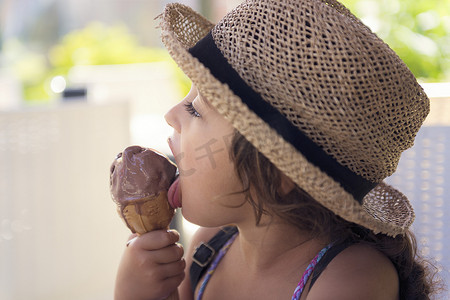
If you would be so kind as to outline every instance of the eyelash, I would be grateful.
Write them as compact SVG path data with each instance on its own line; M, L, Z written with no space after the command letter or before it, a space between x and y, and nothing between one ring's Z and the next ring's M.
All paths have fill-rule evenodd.
M184 105L187 112L194 117L198 117L197 118L201 117L201 116L196 110L192 104L192 102L186 102Z

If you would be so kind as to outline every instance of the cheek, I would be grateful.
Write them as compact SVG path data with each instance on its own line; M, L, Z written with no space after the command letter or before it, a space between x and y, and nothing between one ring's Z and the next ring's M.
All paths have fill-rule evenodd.
M219 182L206 182L203 184L186 187L183 193L183 200L182 212L183 216L189 221L200 226L209 227L214 227L223 226L227 224L240 222L247 216L253 216L253 213L247 213L244 209L249 205L242 205L245 200L242 194L231 194L231 186L226 187L226 183L222 181L222 184L216 184Z
M229 157L229 142L233 134L234 130L224 126L201 126L194 123L185 128L181 135L179 151L176 158L180 172L180 183L182 200L183 214L188 220L199 225L208 226L215 222L220 222L226 220L237 211L234 209L230 209L230 207L239 207L244 201L244 196L235 194L242 191L242 186L237 178L234 169L234 164Z
M181 182L183 213L184 217L188 220L199 225L206 226L220 226L228 222L235 222L238 215L238 210L245 201L244 196L238 192L242 192L242 186L234 172L234 166L228 158L228 153L216 157L215 168L212 167L209 161L198 161L195 165L195 169L191 175L181 177Z
M225 140L225 137L215 132L205 132L192 130L195 134L190 133L183 136L180 142L180 151L177 155L176 159L180 169L180 172L186 176L190 176L195 174L199 176L211 174L211 176L221 170L227 172L234 169L233 164L229 158L229 150Z
M179 152L176 154L175 159L181 175L185 177L193 175L198 167L197 165L198 155L197 145L203 143L194 137L193 138L189 137L183 136L182 137L179 142L179 149L178 147Z
M234 168L230 161L225 162L216 158L214 162L206 160L198 161L194 159L194 161L190 160L186 159L187 164L184 164L185 169L181 176L183 196L184 201L185 197L201 199L204 201L219 198L224 195L238 192L242 190L242 186L234 172Z

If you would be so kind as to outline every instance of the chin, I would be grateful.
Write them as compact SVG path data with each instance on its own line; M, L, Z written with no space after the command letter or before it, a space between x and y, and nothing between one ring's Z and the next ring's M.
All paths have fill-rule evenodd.
M189 222L198 226L203 227L218 227L225 226L231 223L227 222L221 222L221 220L214 218L210 215L206 217L202 217L197 213L193 212L195 213L193 215L186 213L185 212L183 208L182 213L183 217Z

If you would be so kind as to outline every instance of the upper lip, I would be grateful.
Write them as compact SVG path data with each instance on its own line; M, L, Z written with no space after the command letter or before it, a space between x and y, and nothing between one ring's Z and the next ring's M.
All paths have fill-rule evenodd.
M172 137L168 137L167 142L170 149L174 158L176 157L176 156L174 152L173 146Z

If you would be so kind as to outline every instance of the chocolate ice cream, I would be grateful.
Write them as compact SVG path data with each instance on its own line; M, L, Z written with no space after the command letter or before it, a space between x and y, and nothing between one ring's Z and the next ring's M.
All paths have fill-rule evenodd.
M143 233L156 229L160 229L167 228L174 214L174 210L167 201L167 192L170 186L176 177L176 167L166 156L151 149L138 146L132 146L125 149L123 153L119 153L112 164L110 171L110 186L111 196L118 206L117 208L120 215L132 232Z

